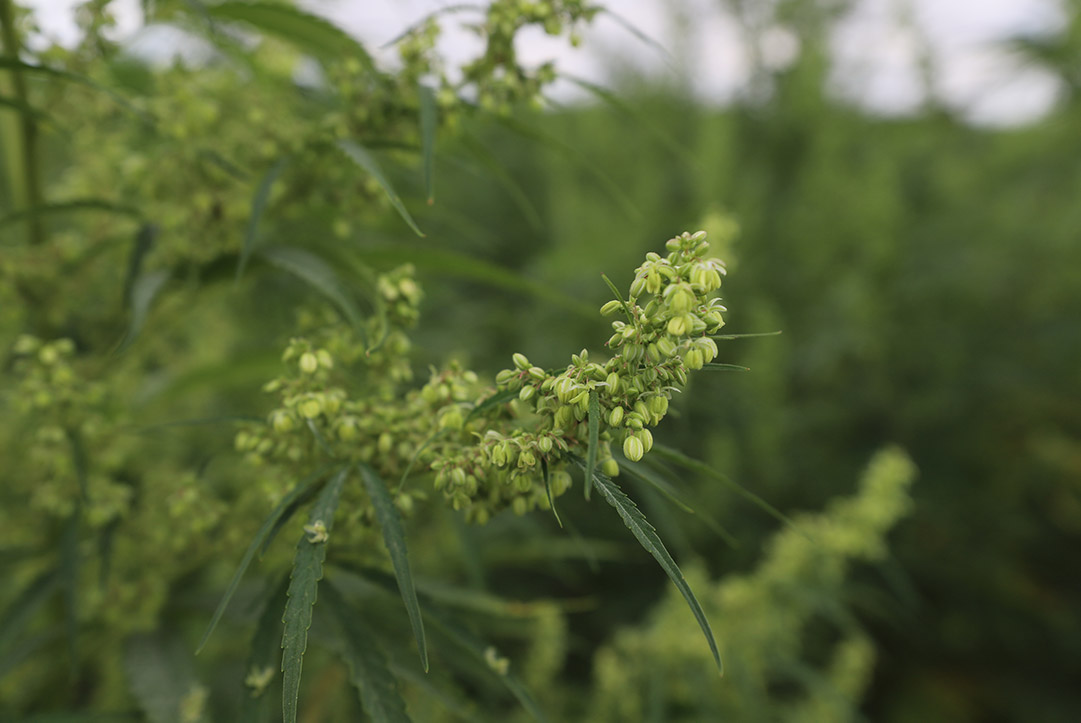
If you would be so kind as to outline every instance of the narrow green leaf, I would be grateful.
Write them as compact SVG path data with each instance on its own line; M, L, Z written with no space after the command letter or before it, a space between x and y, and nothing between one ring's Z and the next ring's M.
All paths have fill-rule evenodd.
M676 449L660 444L655 443L651 451L658 456L690 470L697 472L722 483L779 521L798 531L798 529L792 520L763 499L736 482L702 462L689 457Z
M550 470L545 457L541 457L541 463L545 489L550 508L561 529L564 527L555 505L550 482Z
M215 611L207 628L196 650L196 655L202 650L221 618L248 567L261 545L295 513L297 506L293 504L309 493L310 488L327 474L328 470L324 468L296 486L281 500L264 522L249 545L223 597Z
M711 338L717 340L731 340L758 337L765 337L781 335L783 331L777 330L779 331L755 333L735 334L712 335Z
M601 7L600 12L605 14L611 18L643 43L653 48L662 54L666 59L670 66L675 67L675 59L667 48L661 43L640 29L628 20L610 9Z
M522 295L533 297L574 314L584 319L594 320L598 317L596 307L582 302L553 287L497 265L462 253L443 249L412 247L399 244L394 246L365 246L356 248L355 255L372 263L396 263L411 262L419 269L448 277L459 278Z
M363 318L353 298L347 288L333 268L319 257L307 250L289 246L277 246L260 249L256 255L274 266L290 273L323 295L336 306L350 324L360 332L363 328Z
M396 492L401 492L410 474L424 450L442 434L444 430L438 430L427 437L421 445L415 451L401 476Z
M80 433L74 429L67 429L67 435L71 450L72 462L78 485L78 492L72 512L65 526L62 539L60 567L61 573L64 605L65 627L69 659L69 671L72 682L76 678L78 670L78 617L79 601L78 596L81 556L79 546L83 515L83 510L87 497L89 467L85 447Z
M23 590L0 616L0 660L7 656L9 647L29 623L33 616L45 603L61 583L60 569L54 569L41 574Z
M676 586L690 607L705 636L719 670L723 675L723 667L717 645L705 614L678 567L668 552L654 529L634 503L630 500L614 482L600 474L594 474L594 480L598 489L611 506L615 508L625 524L639 542L657 561Z
M434 204L434 169L435 147L438 109L434 92L429 86L421 85L419 89L419 116L422 148L424 184L427 201L429 205Z
M253 198L251 212L237 267L236 278L241 278L255 246L258 226L267 205L274 184L288 163L288 156L283 156L277 160L262 178Z
M48 203L16 212L0 217L0 227L2 227L28 219L54 214L88 210L95 210L104 211L140 219L141 213L138 209L102 199L77 199L71 201Z
M27 115L39 122L49 119L46 114L19 99L5 96L0 96L0 107L11 108Z
M127 333L117 348L117 352L124 351L134 342L144 325L151 306L170 278L170 272L166 269L161 269L142 274L133 281L130 300L131 316Z
M289 577L284 575L272 594L267 598L254 632L244 672L245 688L240 708L240 718L243 723L269 723L271 716L271 696L266 693L278 671L278 659L281 653L280 642L282 633L281 611L285 608Z
M466 418L467 423L489 409L509 403L514 399L518 398L519 394L519 390L507 389L496 392L483 400L472 408Z
M303 658L307 648L308 636L318 592L318 582L323 576L323 567L326 555L326 539L317 539L313 533L305 532L299 540L287 594L287 600L282 620L284 627L282 640L283 712L284 723L296 723ZM349 472L349 468L343 468L328 482L311 508L310 525L324 529L327 535L331 532L333 517Z
M543 223L539 212L529 195L495 155L474 136L468 133L463 133L458 140L471 156L476 161L483 167L483 171L459 161L456 164L481 177L486 170L489 178L493 178L501 184L508 195L518 208L533 231L542 230Z
M373 504L375 513L382 529L384 539L417 643L422 665L426 672L429 668L428 654L422 618L410 567L404 531L398 511L384 482L368 464L359 463L358 467L365 487Z
M307 484L299 496L295 497L281 513L270 529L258 551L258 556L261 561L280 531L285 527L299 509L315 498L322 487L317 484ZM318 473L320 477L324 476L332 469L328 466ZM313 481L318 478L313 477L308 479Z
M672 484L649 468L641 463L635 463L625 459L618 459L619 467L636 479L648 485L682 511L688 514L694 515L704 523L728 544L733 547L739 547L738 542L732 534L719 523L709 515L700 513L680 497L678 492Z
M592 389L589 394L588 407L588 439L587 458L585 470L584 496L587 501L590 499L592 484L596 469L597 449L599 442L600 412L597 389Z
M359 60L368 68L374 68L374 63L364 46L343 30L325 19L286 4L266 2L229 2L206 6L206 12L215 19L245 22L266 34L271 35L290 43L314 57L325 60L338 60L342 58L354 58Z
M703 370L710 371L735 371L744 372L751 370L747 367L733 364L717 363L707 363L702 368Z
M158 233L158 227L151 223L144 223L137 231L129 261L124 283L122 301L125 306L131 308L134 286L141 274L144 260L152 249Z
M321 431L312 419L307 420L307 425L315 440L317 445L326 455L332 459L336 457L334 451L329 445Z
M86 76L60 69L38 64L31 64L10 57L0 56L0 69L6 69L48 76L57 79L79 84L103 93L125 109L147 119L145 112L135 107L125 98L111 89L92 80Z
M421 237L426 236L416 224L389 181L376 160L365 148L350 140L340 140L336 144L351 160L375 178L387 196L391 204L403 219L416 234Z
M627 317L628 321L633 323L634 319L633 314L627 302L623 298L621 293L612 281L604 274L601 274L602 278L615 296L615 299L619 301Z
M343 659L349 669L351 681L358 691L363 709L374 723L409 723L410 719L385 655L372 632L364 622L361 614L347 603L331 584L325 587L325 602L336 619L343 634L341 638Z

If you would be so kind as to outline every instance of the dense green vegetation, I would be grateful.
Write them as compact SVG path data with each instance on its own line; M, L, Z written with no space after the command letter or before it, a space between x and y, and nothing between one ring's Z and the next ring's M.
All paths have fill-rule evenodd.
M558 69L518 69L511 39L521 23L567 34L595 14L578 2L496 2L484 16L487 48L456 82L432 51L436 26L425 23L400 42L401 70L379 72L350 37L283 6L154 2L150 14L209 40L221 55L200 67L148 68L102 37L109 2L86 4L81 45L11 58L30 21L2 0L5 58L0 69L0 561L0 718L100 714L120 721L275 720L283 704L301 720L700 720L1069 721L1076 715L1081 664L1081 584L1070 559L1081 537L1081 246L1077 245L1081 104L1070 90L1049 117L1019 130L976 129L935 104L908 119L880 119L838 101L828 92L826 44L838 3L778 2L772 20L799 34L803 51L789 69L758 74L752 99L718 111L678 93L630 84L589 106L540 111L530 107ZM1071 7L1062 36L1017 45L1071 87L1081 9ZM714 306L713 255L726 261L724 330ZM324 82L298 86L293 70L303 54L318 59ZM602 275L646 317L624 317ZM711 622L726 672L718 679L705 619ZM713 247L698 251L698 237L663 241L703 228ZM261 40L253 50L231 32L241 26ZM243 556L251 563L234 590L231 580ZM587 502L584 469L599 470Z

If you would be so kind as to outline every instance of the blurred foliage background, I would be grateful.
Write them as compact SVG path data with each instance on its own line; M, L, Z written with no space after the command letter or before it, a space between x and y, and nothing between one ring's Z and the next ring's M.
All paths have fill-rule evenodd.
M194 664L187 657L266 505L233 449L230 423L161 426L179 420L262 416L269 406L258 390L277 371L281 346L295 331L295 310L319 296L253 257L253 272L231 281L260 183L284 153L307 157L286 169L259 222L262 239L295 243L339 265L349 258L380 270L411 261L426 293L410 359L417 375L451 357L489 378L517 351L550 368L584 346L598 351L609 332L595 309L610 297L601 272L625 289L642 256L679 231L706 228L729 268L724 291L733 333L784 332L722 343L720 361L748 366L750 373L698 375L656 439L703 461L708 469L658 467L698 512L689 516L644 485L626 484L684 567L717 630L728 672L717 680L694 620L610 511L567 494L559 507L584 539L576 541L540 512L466 528L448 512L430 512L410 524L410 546L430 598L451 606L498 645L553 720L1073 721L1081 710L1081 579L1075 569L1081 535L1081 204L1081 99L1076 92L1081 4L1066 2L1060 33L1016 43L1013 50L1060 77L1066 90L1052 113L1022 128L976 128L934 101L906 118L876 118L829 93L829 34L849 5L825 0L771 4L772 20L799 36L801 51L789 67L755 72L756 89L724 109L709 108L683 90L625 81L588 104L546 109L444 106L434 168L436 203L426 205L419 149L415 99L388 84L400 107L347 86L363 69L329 70L336 100L293 82L294 49L265 40L255 52L233 47L181 3L153 3L161 16L219 43L226 61L153 70L99 38L108 2L89 2L82 12L89 39L74 50L43 50L39 62L93 79L93 86L26 72L30 99L57 121L39 126L46 200L104 197L116 206L18 217L28 202L6 176L0 203L3 507L4 621L0 622L0 715L21 716L65 710L151 711L122 681L140 655L168 659L173 681L201 680L208 697L190 720L232 720L261 581L243 590L249 607ZM66 586L44 575L62 549L78 460L58 462L60 440L35 436L42 412L23 408L36 380L16 372L15 338L74 338L72 407L96 419L90 456L102 451L99 520L84 537L86 552L116 544L117 589L83 593L79 646L70 668L64 638ZM451 654L436 655L430 680L410 667L407 632L393 661L414 720L524 717L498 685ZM348 124L374 148L425 237L413 234L374 184L320 149L318 134ZM350 720L356 705L329 693L348 684L316 640L308 720ZM20 110L11 66L5 66L3 161L18 167ZM159 236L140 263L169 274L141 309L129 270L149 229ZM718 481L723 474L793 519L795 531ZM149 583L145 556L120 554L123 544L160 546L160 580ZM355 593L376 611L387 604L357 581ZM141 314L143 331L119 345Z

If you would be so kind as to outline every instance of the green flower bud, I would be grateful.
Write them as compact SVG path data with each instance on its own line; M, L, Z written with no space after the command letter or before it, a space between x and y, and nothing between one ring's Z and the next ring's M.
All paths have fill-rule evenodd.
M657 395L649 399L649 410L654 419L658 420L664 416L668 410L669 404L668 398L662 395Z
M644 276L638 275L633 281L630 287L630 296L633 298L640 296L645 289L646 284L646 280Z
M563 470L551 472L549 481L554 496L558 496L564 494L571 487L573 480L570 474Z
M655 343L650 343L646 349L646 356L649 361L655 364L660 362L662 359L662 355L657 344Z
M388 432L384 432L378 437L377 448L382 455L388 454L391 450L393 446L393 438Z
M574 391L576 386L572 380L566 376L562 376L554 383L554 390L557 397L561 402L567 402L568 398Z
M575 421L572 407L567 406L559 406L554 415L554 423L556 428L562 430L568 430L574 425Z
M287 411L278 409L271 413L269 421L274 430L279 433L287 433L295 428L295 420ZM318 412L317 413L311 416L317 416Z
M684 313L689 311L693 306L695 301L695 297L692 291L684 284L675 284L665 289L665 297L671 310L678 313Z
M609 477L616 477L619 473L619 466L615 459L610 457L600 464L600 470L603 474Z
M661 290L662 280L662 275L655 270L652 270L647 274L645 287L648 292L655 295Z
M299 366L301 371L307 374L312 374L319 369L319 362L317 356L310 352L306 352L300 356Z
M690 370L700 370L704 365L704 359L701 351L696 348L691 348L686 354L684 358L684 363Z
M412 497L406 494L398 494L395 499L395 505L403 515L409 515L412 511L414 506L414 502Z
M327 369L333 368L334 364L333 359L327 350L321 349L315 352L320 366Z
M601 306L600 313L604 316L609 316L622 308L622 303L617 300L612 300Z
M518 466L524 468L533 467L536 463L536 458L530 450L523 450L520 454L518 460Z
M615 427L619 427L623 420L624 414L624 410L622 406L616 406L609 412L608 421L609 425Z
M536 391L534 387L527 385L523 386L518 395L520 400L524 402L529 400L534 396Z
M636 438L640 440L642 444L644 452L649 452L653 445L653 437L651 432L649 429L643 428L635 433Z
M539 367L534 366L530 367L528 371L529 375L538 380L546 380L547 376L544 370Z
M528 509L527 503L525 497L516 497L512 503L512 508L515 515L519 516L523 516L527 513Z
M553 446L552 438L548 436L544 436L539 438L537 442L538 449L543 453L547 454L552 450Z
M299 411L302 416L307 419L313 419L319 416L323 410L323 405L319 399L309 398L301 403L299 406Z
M515 353L512 357L513 362L518 369L524 371L529 369L531 365L527 357L520 353Z
M348 416L341 419L336 428L336 432L339 439L346 442L352 441L358 436L359 430L359 424L357 418Z
M676 344L667 336L661 338L656 342L658 351L666 358L672 357L677 352Z
M667 326L667 332L674 337L680 337L686 334L689 330L690 325L688 323L684 314L680 314L671 318Z
M513 370L502 370L496 374L495 380L498 386L503 386L508 384L518 376Z
M457 487L465 486L466 480L466 473L462 468L457 467L450 471L450 480L453 485Z
M493 465L497 467L501 467L505 466L508 460L506 451L502 444L498 444L493 446L490 452L490 458Z
M642 442L637 436L629 436L624 440L623 451L625 456L632 461L639 461L644 454L644 447Z
M620 379L619 374L615 372L612 372L606 376L606 384L609 391L609 395L613 396L618 393Z

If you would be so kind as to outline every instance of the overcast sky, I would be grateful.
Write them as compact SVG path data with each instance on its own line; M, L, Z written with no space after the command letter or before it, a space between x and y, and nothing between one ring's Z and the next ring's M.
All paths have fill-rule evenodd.
M1001 40L1018 34L1046 31L1061 23L1062 15L1057 0L861 0L855 13L838 30L833 42L838 60L833 80L836 91L878 112L901 113L915 109L923 98L917 59L920 54L919 34L911 31L913 22L930 42L930 53L938 72L938 94L974 122L1001 125L1022 123L1040 116L1054 102L1058 89L1053 78L1023 64L1000 48ZM602 14L584 34L581 48L572 50L564 41L531 31L518 40L519 55L531 63L554 59L561 70L603 84L611 80L615 69L622 74L631 71L664 82L681 82L678 68L686 68L686 80L703 99L721 104L739 93L748 77L748 52L738 27L725 12L722 0L610 0L603 4L668 48L667 54L641 41L614 20ZM416 20L453 2L441 0L302 0L302 5L330 18L372 47L380 46ZM30 0L29 4L38 9L39 23L47 35L68 42L76 35L71 9L79 0ZM467 58L479 47L476 37L456 26L471 17L464 13L447 17L441 49L451 60ZM761 50L767 60L783 66L798 50L798 43L779 29L765 35ZM116 0L122 36L129 36L140 27L139 0ZM567 83L554 90L558 100L573 100L576 89ZM145 31L135 45L148 45ZM387 51L384 60L393 62L393 52Z

